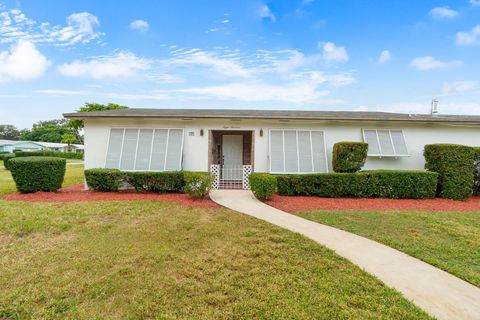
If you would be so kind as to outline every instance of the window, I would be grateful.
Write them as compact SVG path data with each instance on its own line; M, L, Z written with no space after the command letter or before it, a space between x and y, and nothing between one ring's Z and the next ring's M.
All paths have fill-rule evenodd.
M181 170L183 143L183 129L149 129L127 128L112 128L110 132L109 143L104 167L130 171L170 171Z
M368 151L368 156L388 156L393 157L404 156L408 156L408 152L405 141L404 135L402 130L374 129L363 129L363 135L364 141L368 143L369 146Z
M302 130L290 130L272 129L270 132L270 173L303 173L328 172L324 135L323 131Z

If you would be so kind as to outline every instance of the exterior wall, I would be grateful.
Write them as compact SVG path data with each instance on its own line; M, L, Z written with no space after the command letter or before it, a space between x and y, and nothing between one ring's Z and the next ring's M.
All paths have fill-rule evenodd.
M256 172L269 172L269 129L308 129L323 130L325 135L329 171L331 172L332 149L334 144L341 141L363 141L362 134L362 129L399 129L403 130L410 157L388 158L368 158L364 169L401 169L422 170L424 167L423 148L425 144L438 143L454 143L468 145L480 145L480 126L441 125L376 122L366 123L350 122L318 121L314 122L300 121L283 122L276 120L269 121L251 120L232 121L227 119L218 120L132 119L87 119L85 123L85 168L95 168L104 167L110 127L151 128L184 128L183 170L192 171L208 171L209 153L208 143L210 130L254 130L254 164ZM200 137L200 129L204 130L204 135ZM260 129L263 129L263 137L260 136Z

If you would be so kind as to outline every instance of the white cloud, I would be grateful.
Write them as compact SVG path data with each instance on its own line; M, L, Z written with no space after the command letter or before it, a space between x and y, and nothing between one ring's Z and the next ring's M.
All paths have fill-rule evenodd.
M170 98L171 98L168 94L162 93L142 94L132 93L134 94L124 93L110 93L106 95L113 99L132 100L166 100Z
M0 81L17 80L28 80L41 77L47 69L50 63L44 55L38 51L34 44L28 41L22 40L10 48L10 51L6 51L0 52Z
M221 21L222 24L226 24L230 22L230 20L229 19L225 19Z
M438 60L431 56L426 56L424 57L419 57L415 58L412 60L410 65L415 68L422 71L438 69L442 69L452 67L460 66L462 63L459 61L453 61L445 62Z
M85 95L89 93L85 91L70 90L54 89L42 89L40 90L35 90L32 92L42 94L58 96L64 96L81 95Z
M77 60L70 63L63 64L58 67L60 73L65 76L72 77L84 77L96 79L103 79L107 78L116 79L129 79L140 78L143 72L149 69L151 64L149 60L138 57L132 53L123 51L121 51L113 54L113 55L94 58L87 61L83 61Z
M390 60L391 60L392 57L390 51L388 50L383 50L380 55L378 59L378 64L383 64Z
M140 20L136 20L130 23L129 27L133 30L137 30L141 32L147 32L149 29L149 24L147 21L139 19Z
M331 42L326 42L324 43L319 43L319 46L321 46L323 51L322 55L325 62L329 63L334 62L347 62L349 59L348 53L344 47L340 47Z
M235 59L235 55L226 57L221 57L214 54L214 53L203 51L199 49L192 49L190 50L177 50L174 55L174 57L167 62L170 65L180 66L193 65L209 67L218 73L225 76L242 77L248 77L251 73L251 71L244 67L238 62Z
M260 9L260 18L264 19L268 19L273 22L276 22L276 17L269 7L265 3Z
M455 18L459 16L458 12L449 8L450 7L444 6L446 7L436 7L432 9L429 13L432 18L442 20L446 20Z
M473 45L480 44L480 24L473 27L470 31L464 32L458 32L456 35L456 44L461 46L466 45Z
M75 13L70 15L66 18L66 26L51 26L49 22L43 22L39 24L35 21L26 17L24 13L17 9L12 10L7 10L0 12L0 43L14 43L20 40L27 40L32 42L51 43L55 45L62 46L74 45L80 43L85 44L99 38L104 34L96 31L100 24L98 18L90 13L86 12Z
M473 6L480 6L480 0L470 0L469 3Z
M471 91L478 89L478 82L476 81L457 81L459 82L455 82L445 83L443 84L442 93L442 95L452 95L460 93L463 93Z

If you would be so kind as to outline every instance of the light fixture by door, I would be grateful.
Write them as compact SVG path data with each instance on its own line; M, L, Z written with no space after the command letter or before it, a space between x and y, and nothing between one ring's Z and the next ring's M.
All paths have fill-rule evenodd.
M204 134L204 130L202 129L200 129L200 136L202 136L203 138Z
M263 129L259 129L261 130L259 131L260 137L263 137Z

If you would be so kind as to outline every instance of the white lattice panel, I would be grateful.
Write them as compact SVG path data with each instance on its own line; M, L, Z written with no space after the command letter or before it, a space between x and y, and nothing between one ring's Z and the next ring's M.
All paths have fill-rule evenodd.
M219 189L220 183L220 165L214 165L216 164L212 165L211 166L210 170L212 175L214 175L214 181L212 185L212 189L217 190L215 189Z
M243 165L243 176L242 180L243 184L243 189L246 190L250 190L249 180L249 176L252 172L252 166L250 165Z

